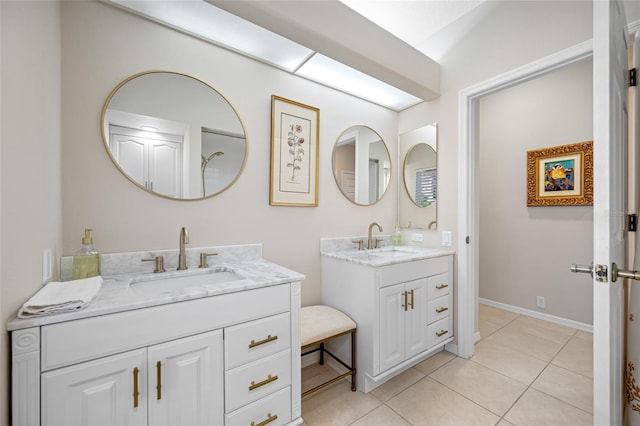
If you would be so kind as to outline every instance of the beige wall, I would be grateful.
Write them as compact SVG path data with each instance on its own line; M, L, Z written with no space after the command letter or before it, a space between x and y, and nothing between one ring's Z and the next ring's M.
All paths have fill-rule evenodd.
M355 206L345 198L336 185L331 168L332 147L339 134L348 127L359 124L373 128L388 142L392 158L396 158L397 113L275 69L98 2L64 2L62 8L63 160L63 254L68 255L79 249L83 227L93 227L95 248L103 252L177 248L180 226L189 228L191 246L218 245L263 242L265 258L305 274L302 299L304 305L320 301L320 271L319 238L325 237L364 235L371 221L379 221L388 233L394 228L397 187L394 176L391 187L379 203L370 207ZM121 80L134 73L154 69L172 70L192 75L210 84L232 103L244 123L248 137L249 154L243 174L229 190L211 199L187 202L172 201L149 194L130 183L111 162L102 143L99 121L103 103L110 92ZM320 108L319 204L317 208L269 206L270 146L270 115L272 94Z
M14 315L18 307L42 285L42 250L51 248L54 256L60 256L61 228L61 215L60 150L61 146L60 39L60 8L57 2L1 2L1 57L2 63L1 86L1 135L2 153L0 166L1 200L0 232L1 236L0 282L2 324L4 329L7 320ZM8 424L8 391L9 387L8 366L9 345L8 334L4 331L1 335L0 402L0 424Z
M526 169L527 151L591 140L593 136L592 60L585 60L529 82L490 95L480 100L480 170L479 297L588 324L593 322L593 291L587 276L569 273L569 265L573 263L588 263L593 255L593 215L591 206L541 207L526 207L527 176ZM536 308L536 295L546 298L546 309Z

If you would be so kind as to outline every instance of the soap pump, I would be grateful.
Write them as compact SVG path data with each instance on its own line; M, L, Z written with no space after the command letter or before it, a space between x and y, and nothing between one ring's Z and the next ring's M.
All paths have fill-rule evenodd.
M73 279L79 279L93 277L100 274L100 269L99 254L93 247L93 239L91 235L92 228L84 228L85 235L82 239L82 249L76 252L73 258Z
M396 223L395 228L395 230L391 238L392 245L394 246L398 246L402 245L402 234L399 225L399 223Z

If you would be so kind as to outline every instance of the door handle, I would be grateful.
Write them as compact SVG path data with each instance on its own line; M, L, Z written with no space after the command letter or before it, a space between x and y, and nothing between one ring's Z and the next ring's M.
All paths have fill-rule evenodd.
M636 271L622 270L618 269L618 267L615 262L612 265L612 279L611 277L612 282L617 282L618 277L623 278L628 278L634 280L640 280L640 272Z

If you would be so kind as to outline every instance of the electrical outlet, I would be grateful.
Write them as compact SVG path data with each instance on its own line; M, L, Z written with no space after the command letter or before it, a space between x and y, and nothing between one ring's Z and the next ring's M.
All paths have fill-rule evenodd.
M52 280L52 252L50 248L48 248L43 250L42 257L42 279L43 279L42 283L45 284Z
M545 297L541 296L537 296L536 300L537 302L537 307L540 308L544 309L546 306L546 302Z
M423 242L423 234L419 233L412 233L412 235L411 240L414 242Z

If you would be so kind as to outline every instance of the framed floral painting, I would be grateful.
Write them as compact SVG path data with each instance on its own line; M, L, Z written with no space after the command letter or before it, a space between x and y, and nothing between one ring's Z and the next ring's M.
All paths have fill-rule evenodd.
M527 206L568 206L593 205L593 151L592 140L573 144L528 151L527 156Z
M319 109L280 97L272 95L271 152L270 205L297 206L318 206L318 159L319 137Z

